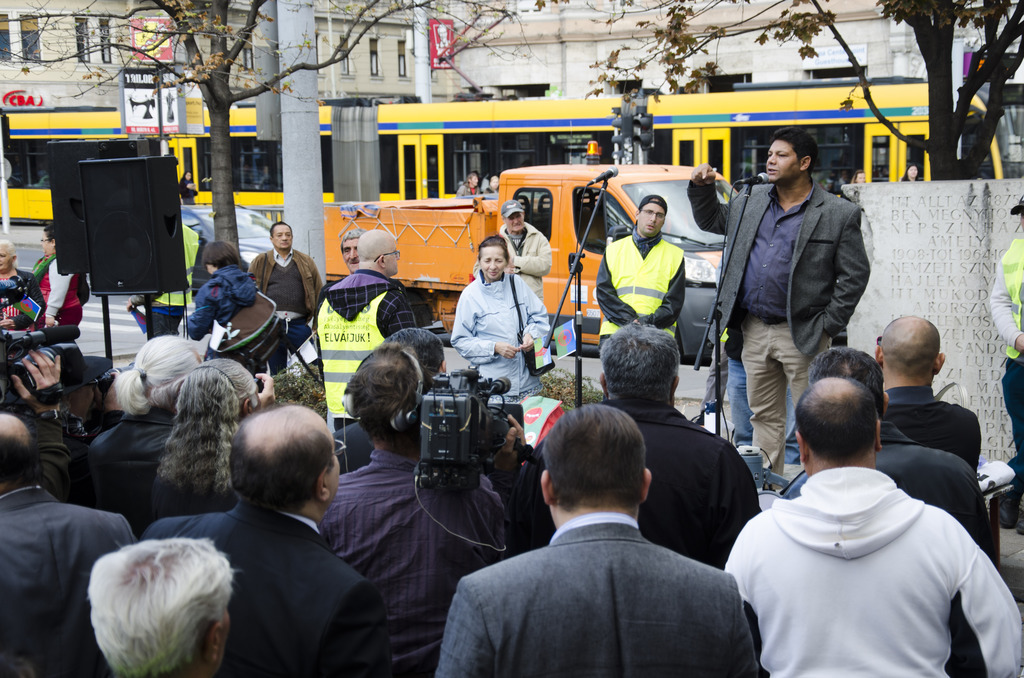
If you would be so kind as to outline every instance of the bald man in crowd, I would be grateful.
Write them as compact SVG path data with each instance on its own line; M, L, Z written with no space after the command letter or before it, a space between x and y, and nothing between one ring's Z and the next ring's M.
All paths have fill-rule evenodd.
M161 519L148 528L143 539L209 538L228 558L236 573L234 594L228 607L231 626L220 676L246 678L254 676L361 676L366 678L391 677L391 657L384 603L377 589L331 551L317 527L337 493L340 467L333 453L334 442L322 418L307 407L287 406L261 412L244 419L233 439L230 456L231 484L240 501L230 512Z
M935 400L932 387L934 377L942 370L946 355L940 351L940 336L936 327L929 321L919 317L907 316L892 321L886 328L876 349L875 357L883 371L885 388L890 400L883 420L893 423L905 435L921 445L950 452L965 460L972 469L978 469L981 446L980 425L976 414L958 405Z
M325 379L326 400L336 430L355 421L347 416L343 401L348 380L358 367L361 361L389 336L402 329L415 327L415 320L403 286L392 278L397 275L400 256L395 238L385 230L372 230L361 235L358 242L360 269L328 289L318 311L317 332Z

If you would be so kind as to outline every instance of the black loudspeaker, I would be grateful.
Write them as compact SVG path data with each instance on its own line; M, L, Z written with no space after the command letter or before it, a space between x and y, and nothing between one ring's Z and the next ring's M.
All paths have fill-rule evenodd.
M55 235L58 245L57 267L60 274L84 273L89 271L88 241L86 232L79 165L79 161L91 159L129 158L149 155L150 145L148 140L70 140L47 142L48 164Z
M92 291L97 294L153 294L187 289L177 175L177 160L172 155L126 159L84 161L79 164L86 225Z

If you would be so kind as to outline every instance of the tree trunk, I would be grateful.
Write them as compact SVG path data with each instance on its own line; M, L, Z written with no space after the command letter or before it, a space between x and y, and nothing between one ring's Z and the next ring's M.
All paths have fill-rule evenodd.
M230 106L215 104L207 99L207 105L210 118L210 132L212 171L212 192L216 239L232 243L237 247L238 240L233 190L230 133Z

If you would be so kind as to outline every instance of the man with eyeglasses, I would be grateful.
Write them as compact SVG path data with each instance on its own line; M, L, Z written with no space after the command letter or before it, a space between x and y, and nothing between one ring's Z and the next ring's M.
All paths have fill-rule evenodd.
M621 327L631 323L650 325L671 333L675 332L677 318L683 306L685 291L685 276L683 250L662 240L661 233L666 221L667 203L661 196L652 194L645 197L640 201L635 227L630 238L623 238L609 245L605 252L597 275L596 297L604 318L600 328L601 343Z
M359 239L358 249L360 264L359 270L328 289L319 308L316 326L325 379L325 394L329 411L336 430L355 421L346 414L344 396L348 382L362 360L388 337L402 329L415 327L415 320L403 286L390 278L397 275L400 255L395 238L383 229L365 232Z

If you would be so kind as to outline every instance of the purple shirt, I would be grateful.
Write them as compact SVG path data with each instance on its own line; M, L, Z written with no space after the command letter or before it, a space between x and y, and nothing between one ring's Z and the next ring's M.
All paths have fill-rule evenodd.
M373 450L370 465L341 476L337 495L320 524L321 533L335 553L377 587L386 602L394 674L433 672L437 666L447 614L460 578L499 560L503 554L489 547L475 545L449 534L443 527L470 540L504 548L504 503L487 477L481 477L480 487L469 492L418 489L420 505L415 494L414 471L417 462L387 451ZM498 471L490 475L508 494L514 474Z
M787 320L787 306L792 258L797 238L812 189L801 203L786 211L779 205L776 187L772 186L769 192L769 205L762 218L748 259L740 292L740 306L756 317L769 322L780 322Z

